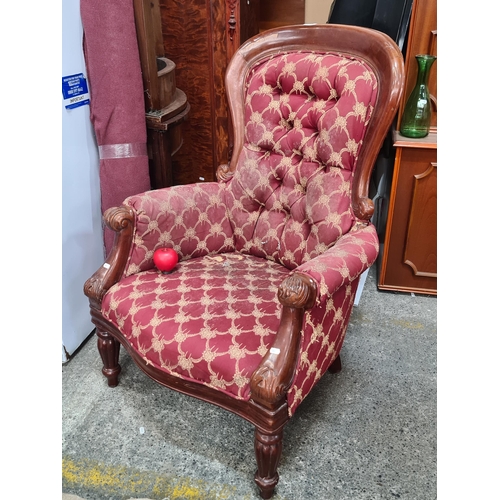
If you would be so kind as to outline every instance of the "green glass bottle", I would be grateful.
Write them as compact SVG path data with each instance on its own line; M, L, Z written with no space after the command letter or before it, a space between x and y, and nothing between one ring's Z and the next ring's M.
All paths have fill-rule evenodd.
M417 80L415 86L410 95L404 109L400 127L400 134L406 137L415 138L422 138L428 135L430 127L431 113L431 104L428 83L430 70L436 58L435 56L419 54L415 56L418 66Z

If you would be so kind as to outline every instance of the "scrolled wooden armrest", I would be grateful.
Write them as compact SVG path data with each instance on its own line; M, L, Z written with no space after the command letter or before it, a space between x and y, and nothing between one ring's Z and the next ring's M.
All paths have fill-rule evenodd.
M252 399L269 408L274 409L281 405L292 382L298 358L303 318L305 311L313 306L316 300L317 290L316 284L309 276L299 273L293 273L284 280L278 291L278 297L283 307L280 325L274 343L262 360L259 366L252 375L250 383Z
M308 309L312 307L316 298L316 283L308 276L301 273L295 273L288 276L281 284L278 291L278 298L282 305L292 308L301 309Z
M103 297L109 288L119 281L124 271L132 243L135 224L135 215L133 211L130 207L121 206L110 208L105 212L103 217L106 224L109 228L115 232L115 237L112 249L104 264L84 283L84 293L90 300L93 305L100 307L101 302Z
M226 182L230 180L233 176L234 172L230 170L229 164L223 164L219 165L216 171L216 177L218 181L222 182Z
M373 215L374 211L374 202L370 198L366 197L359 197L355 196L353 202L353 208L358 218L365 221L369 221Z

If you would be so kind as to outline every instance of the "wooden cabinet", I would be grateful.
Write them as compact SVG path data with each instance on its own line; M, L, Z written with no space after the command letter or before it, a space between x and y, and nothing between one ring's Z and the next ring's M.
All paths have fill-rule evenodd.
M378 285L379 289L437 295L437 109L436 60L431 71L429 85L434 107L430 134L422 139L410 139L403 137L396 131L394 135L395 159L385 235L382 241L378 268L379 272ZM398 127L406 101L415 84L417 71L415 55L424 53L436 55L437 40L436 0L414 0L406 57L406 85L397 122Z
M166 57L176 63L176 84L186 95L191 108L183 129L183 145L172 159L172 176L174 185L215 180L215 172L219 164L227 163L230 153L229 121L224 79L227 64L236 50L245 40L259 32L259 0L161 0L160 5L163 40Z
M260 7L260 21L259 23L260 31L264 31L270 29L282 26L298 24L303 24L305 21L305 0L274 0L272 1L263 1ZM326 17L324 21L326 23Z
M437 157L436 138L434 132L424 139L417 140L404 138L396 133L395 135L396 155L385 240L381 249L382 260L379 266L379 288L390 290L432 294L437 292Z

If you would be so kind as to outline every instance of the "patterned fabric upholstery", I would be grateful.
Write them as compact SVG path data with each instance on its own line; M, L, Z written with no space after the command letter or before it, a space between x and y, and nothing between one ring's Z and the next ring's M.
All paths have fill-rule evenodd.
M279 325L280 311L277 295L277 288L288 272L285 268L264 259L249 257L234 252L217 255L209 255L183 261L172 275L163 275L153 270L145 271L129 276L110 289L103 303L103 307L109 320L120 327L133 347L147 360L168 373L210 386L240 399L249 399L249 378L267 351Z
M278 286L290 272L301 271L317 282L318 294L315 306L305 314L298 366L287 396L290 416L336 357L342 345L360 274L375 261L378 251L378 239L373 226L358 223L351 207L351 183L359 152L377 95L377 82L372 72L363 62L332 54L304 52L281 54L260 62L248 75L245 90L245 140L233 177L226 182L178 186L130 197L124 203L136 211L136 225L133 244L123 279L109 290L102 303L102 314L120 329L143 358L168 373L207 385L239 399L250 399L250 377L271 345L280 322L281 307L277 299ZM172 275L161 275L154 269L152 258L155 248L171 245L180 255L180 264Z
M123 203L133 208L136 213L136 225L133 245L125 272L125 277L154 267L153 258L154 250L160 247L169 246L175 249L179 255L179 261L215 253L234 251L233 232L228 216L223 194L225 190L224 184L206 183L197 185L175 186L162 190L151 191L140 195L130 197Z
M304 264L297 269L312 277L318 285L318 297L314 308L306 312L303 328L302 343L300 350L299 361L294 380L288 394L289 413L291 415L336 358L342 346L360 276L365 269L372 265L378 255L379 245L376 229L371 225L366 226L356 225L351 232L341 237L335 245L320 256Z
M295 52L266 60L252 69L248 79L245 106L245 144L234 176L227 190L229 214L235 233L236 250L254 255L273 259L291 269L321 254L354 224L354 217L351 207L351 178L356 165L357 153L365 132L377 94L376 78L364 64L340 56L307 52Z

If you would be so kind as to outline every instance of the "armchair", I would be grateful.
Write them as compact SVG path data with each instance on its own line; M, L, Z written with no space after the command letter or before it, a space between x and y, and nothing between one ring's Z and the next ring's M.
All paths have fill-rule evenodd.
M104 374L110 387L118 385L120 344L147 375L164 386L229 410L255 425L256 483L263 499L271 497L277 484L284 426L324 373L341 370L340 353L360 276L376 259L379 247L376 231L369 221L374 209L367 190L372 167L397 109L403 85L403 61L399 49L387 35L366 28L334 25L301 25L267 31L240 46L227 69L226 86L233 127L234 147L230 164L218 167L217 182L175 186L131 196L119 207L108 209L104 216L106 224L116 233L114 246L103 266L85 283L84 290L89 299L92 320L95 325ZM171 274L163 274L154 268L153 252L162 246L176 249L180 262Z

